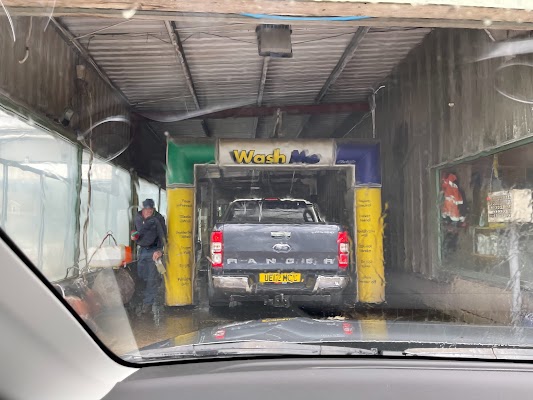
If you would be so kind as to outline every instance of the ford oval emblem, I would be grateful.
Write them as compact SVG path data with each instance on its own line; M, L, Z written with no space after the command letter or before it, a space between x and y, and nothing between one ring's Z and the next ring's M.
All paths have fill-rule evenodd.
M282 244L278 243L273 246L273 250L278 253L287 253L291 250L291 246L288 244Z

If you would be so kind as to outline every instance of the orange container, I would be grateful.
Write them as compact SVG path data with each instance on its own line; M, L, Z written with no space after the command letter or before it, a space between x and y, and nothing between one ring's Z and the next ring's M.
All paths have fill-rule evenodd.
M132 251L131 246L125 246L124 258L123 263L124 265L132 262L133 258L132 257Z

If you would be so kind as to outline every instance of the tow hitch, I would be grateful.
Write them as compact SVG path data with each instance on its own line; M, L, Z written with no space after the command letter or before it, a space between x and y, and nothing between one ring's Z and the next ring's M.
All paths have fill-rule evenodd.
M282 308L286 308L290 307L290 297L279 294L280 295L276 295L273 299L269 298L264 300L264 305L270 305L276 307Z

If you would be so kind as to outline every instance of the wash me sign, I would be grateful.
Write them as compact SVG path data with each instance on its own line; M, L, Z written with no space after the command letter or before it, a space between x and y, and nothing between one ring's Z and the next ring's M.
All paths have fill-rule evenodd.
M258 165L284 165L288 166L305 165L334 165L334 144L333 140L300 141L256 140L250 141L220 140L218 148L218 161L219 165L241 165L245 166Z

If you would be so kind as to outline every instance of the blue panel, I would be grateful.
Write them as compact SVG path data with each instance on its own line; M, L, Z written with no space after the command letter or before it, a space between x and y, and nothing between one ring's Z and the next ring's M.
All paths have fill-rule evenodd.
M356 165L356 182L358 185L381 184L380 151L379 143L342 143L337 142L336 155L336 165Z

